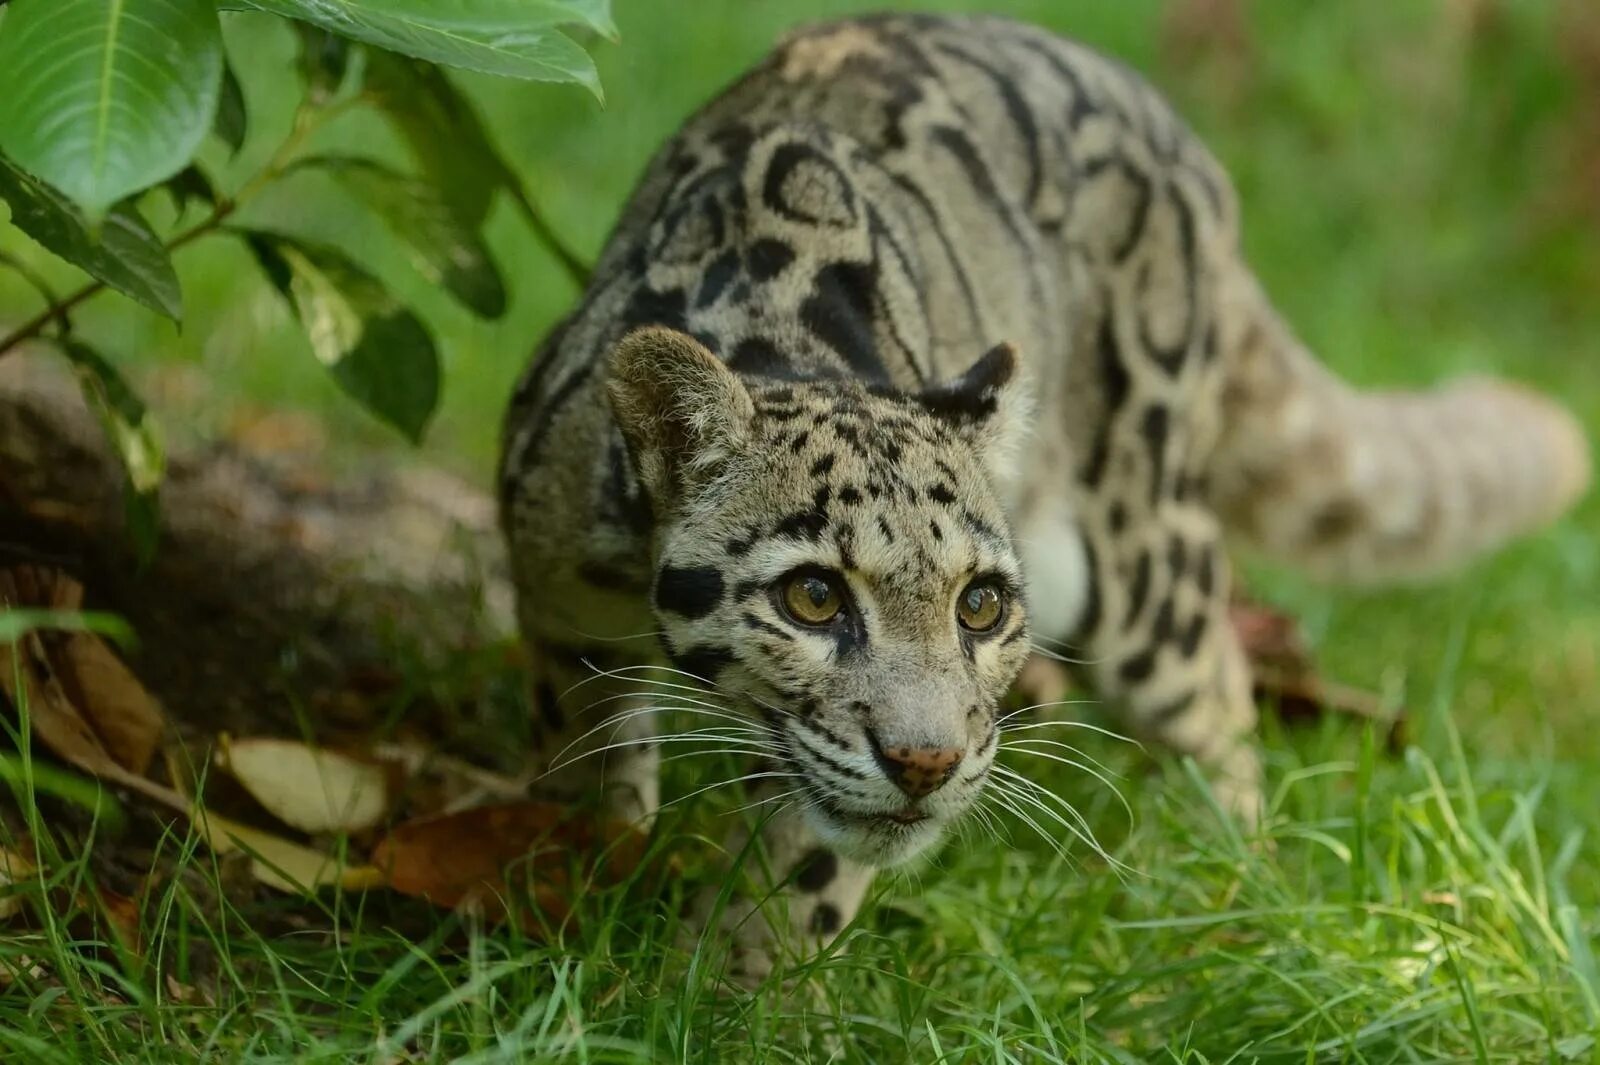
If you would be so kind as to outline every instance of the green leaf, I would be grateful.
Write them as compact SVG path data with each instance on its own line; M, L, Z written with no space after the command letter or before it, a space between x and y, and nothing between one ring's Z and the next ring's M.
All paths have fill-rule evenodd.
M242 87L230 65L225 60L222 66L222 78L212 131L236 154L243 146L248 130L248 111Z
M274 233L250 231L243 235L272 284L286 297L309 338L314 354L330 371L343 390L415 442L419 441L437 403L440 374L434 341L419 319L395 300L382 283L335 250Z
M475 109L439 68L387 53L371 54L366 71L366 87L407 144L420 169L446 198L462 223L475 231L483 224L495 191L517 180L494 147Z
M221 82L222 42L213 0L16 0L8 6L0 53L0 149L80 205L96 224L111 205L177 172L189 161L212 121Z
M394 234L406 244L412 266L435 286L443 287L478 315L492 319L504 313L507 297L497 268L483 239L457 216L432 184L370 160L356 158L319 156L307 159L304 164L329 172L349 191L382 218Z
M125 471L127 488L126 512L129 530L142 563L147 562L154 554L159 526L158 494L165 472L165 453L158 426L142 401L112 365L96 351L75 338L61 339L62 349L77 368L79 384L88 402L98 412L105 432Z
M339 35L441 64L511 77L582 84L599 99L601 91L595 66L584 49L557 29L563 25L582 24L604 31L612 30L607 4L584 0L317 0L247 0L251 7L314 24Z
M47 306L52 306L58 303L59 299L51 286L23 261L10 253L0 250L0 266L11 269L36 291ZM64 311L60 316L60 325L63 331L71 327Z
M155 311L175 320L182 317L182 292L165 248L134 208L127 203L114 208L99 229L98 241L80 212L61 193L0 157L0 199L10 205L12 224L48 250L115 289Z
M0 613L0 644L12 644L30 632L42 630L97 633L125 646L134 645L134 635L130 626L119 616L103 612L24 608L18 608L7 605Z
M193 200L214 208L219 202L220 196L210 178L196 165L191 164L165 183L164 189L172 197L177 210L182 211Z
M345 80L351 56L351 46L347 40L315 26L304 23L296 23L300 45L300 69L306 84L308 96L313 103L324 103L336 96Z

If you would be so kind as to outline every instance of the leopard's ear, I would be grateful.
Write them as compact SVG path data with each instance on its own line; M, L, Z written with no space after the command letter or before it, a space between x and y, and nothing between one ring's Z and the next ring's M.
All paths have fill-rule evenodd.
M610 356L607 388L611 409L628 445L636 469L656 506L672 506L687 488L713 476L745 448L754 414L752 399L736 375L694 338L671 328L652 326L629 333Z
M1023 370L1015 346L1004 342L994 346L980 357L960 376L929 388L920 395L921 403L934 414L954 426L977 450L993 477L1002 482L1009 480L1013 474L1015 453L1031 430L1032 408Z

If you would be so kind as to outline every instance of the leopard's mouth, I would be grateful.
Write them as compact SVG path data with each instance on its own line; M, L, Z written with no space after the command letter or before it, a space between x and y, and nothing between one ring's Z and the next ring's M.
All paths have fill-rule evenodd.
M847 808L829 797L821 787L807 786L807 792L812 800L808 807L808 814L817 833L843 854L872 865L892 865L910 858L933 844L942 833L944 821L934 813L913 803L883 811L865 811Z

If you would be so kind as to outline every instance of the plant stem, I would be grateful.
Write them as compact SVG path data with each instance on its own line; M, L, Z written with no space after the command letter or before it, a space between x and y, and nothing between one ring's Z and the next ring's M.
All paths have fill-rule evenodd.
M288 169L293 156L305 139L329 120L363 100L356 95L324 108L302 108L296 113L291 130L262 170L243 185L233 197L218 200L209 216L196 225L165 242L164 249L170 253L217 229L242 206ZM65 321L67 313L108 287L104 281L95 280L47 307L36 316L0 339L0 358L42 333L52 321Z
M566 245L539 211L519 181L508 181L510 193L536 237L552 254L580 291L587 286L591 272L590 266Z
M106 282L96 280L77 290L59 302L53 304L0 340L0 358L25 342L37 336L53 321L60 320L77 306L106 288ZM195 226L179 234L163 246L169 253L218 228L238 207L238 201L226 201L217 205L212 214Z

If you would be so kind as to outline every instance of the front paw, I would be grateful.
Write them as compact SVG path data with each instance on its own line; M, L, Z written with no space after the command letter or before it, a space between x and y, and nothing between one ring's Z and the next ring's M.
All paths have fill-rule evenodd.
M1249 833L1258 827L1263 816L1262 771L1259 754L1253 746L1241 745L1233 751L1220 763L1211 767L1209 775L1211 792L1221 808L1235 819L1242 829Z
M739 894L723 899L721 885L713 885L701 890L688 908L679 930L679 946L688 953L699 952L709 960L714 970L720 969L720 979L727 986L748 990L758 987L770 977L775 967L778 943L773 927L755 902Z

